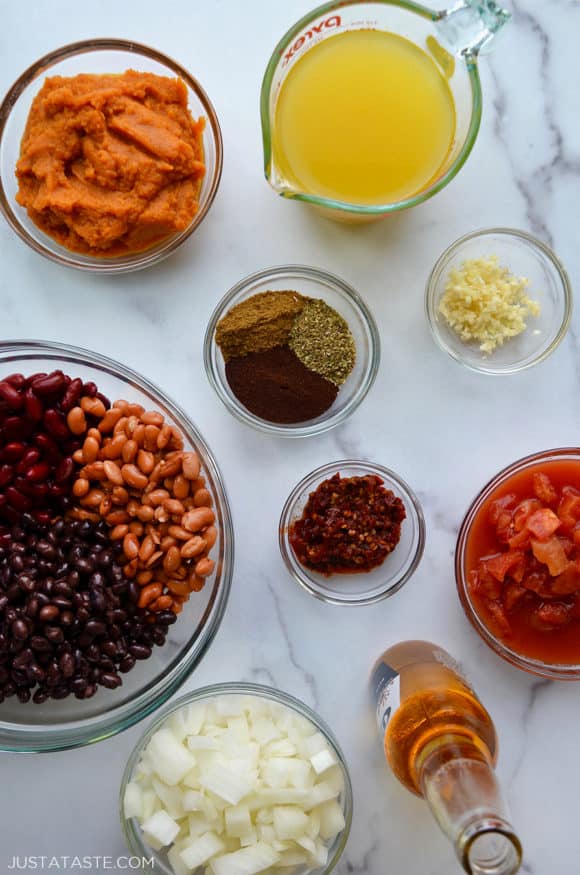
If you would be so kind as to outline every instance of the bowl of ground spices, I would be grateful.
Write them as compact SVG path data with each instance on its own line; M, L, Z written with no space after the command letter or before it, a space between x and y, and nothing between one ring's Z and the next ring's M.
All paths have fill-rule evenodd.
M294 579L310 594L327 603L339 605L365 605L374 603L395 593L410 579L422 557L425 539L425 525L421 506L412 489L394 472L382 466L365 461L344 460L327 464L304 477L291 492L282 511L279 527L279 544L283 560Z
M259 429L279 436L302 437L323 432L342 422L361 402L372 385L378 368L380 353L379 335L372 315L356 291L340 278L312 267L290 265L263 270L241 280L220 301L207 328L204 347L204 358L208 378L226 407L240 420Z

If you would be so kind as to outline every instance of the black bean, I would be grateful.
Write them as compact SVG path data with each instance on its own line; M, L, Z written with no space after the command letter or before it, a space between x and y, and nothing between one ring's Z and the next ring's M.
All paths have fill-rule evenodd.
M121 675L132 670L137 661L150 657L154 645L164 645L168 627L177 619L171 610L155 614L137 607L141 589L135 581L128 581L115 558L123 553L118 544L111 544L107 524L84 521L58 520L51 525L27 513L8 532L0 520L0 702L16 694L21 701L41 704L50 698L62 699L71 694L82 700L94 696L99 686L114 689L122 684Z

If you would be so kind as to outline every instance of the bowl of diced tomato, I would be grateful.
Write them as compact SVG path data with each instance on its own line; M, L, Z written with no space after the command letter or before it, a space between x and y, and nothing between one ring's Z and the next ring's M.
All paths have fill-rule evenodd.
M528 456L503 469L485 486L472 503L462 523L457 542L455 567L458 592L467 617L483 639L494 651L513 665L539 676L565 680L580 680L580 451L579 447L554 449Z

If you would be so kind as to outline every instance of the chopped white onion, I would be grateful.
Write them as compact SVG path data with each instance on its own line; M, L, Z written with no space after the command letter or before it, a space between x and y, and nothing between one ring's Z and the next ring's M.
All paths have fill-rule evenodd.
M175 875L296 875L326 866L329 847L346 825L340 799L344 789L344 775L335 753L322 734L309 721L286 706L253 696L219 696L213 701L192 704L171 715L164 726L155 732L135 769L133 779L127 786L124 798L125 817L136 817L151 848L167 848L167 858Z

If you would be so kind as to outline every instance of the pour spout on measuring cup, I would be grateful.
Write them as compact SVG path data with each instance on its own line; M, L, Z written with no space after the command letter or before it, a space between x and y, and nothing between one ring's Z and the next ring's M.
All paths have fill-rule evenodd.
M491 47L494 36L511 18L511 13L501 7L493 0L460 0L455 5L440 13L435 25L441 44L449 51L456 55L475 55L488 51Z

